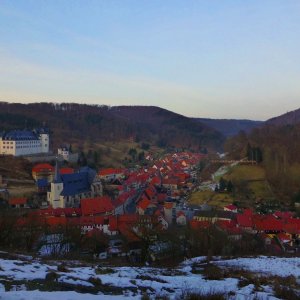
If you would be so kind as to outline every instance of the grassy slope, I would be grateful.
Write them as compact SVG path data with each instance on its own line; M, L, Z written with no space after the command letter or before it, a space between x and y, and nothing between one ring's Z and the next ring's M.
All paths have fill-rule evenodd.
M266 179L266 175L264 170L262 167L255 165L239 165L229 169L227 174L223 176L226 180L231 180L235 188L234 194L220 193L216 193L213 191L198 191L192 194L190 198L190 204L200 204L207 203L213 206L221 208L228 204L236 201L240 202L242 206L249 207L253 207L256 200L275 200L275 197Z
M189 200L190 205L191 204L196 204L200 205L206 203L212 206L221 208L233 202L233 198L231 195L224 193L216 193L213 191L205 190L207 191L198 191L192 194Z

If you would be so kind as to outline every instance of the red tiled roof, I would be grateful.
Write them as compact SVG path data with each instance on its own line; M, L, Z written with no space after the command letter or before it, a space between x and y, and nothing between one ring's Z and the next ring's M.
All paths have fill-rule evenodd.
M22 205L27 204L27 200L28 202L27 198L13 198L9 199L9 205Z
M65 174L70 174L74 173L74 169L72 168L60 168L60 174L64 175Z
M109 230L112 231L117 231L118 229L118 218L115 216L111 216L109 219Z
M283 224L280 220L276 219L273 215L256 215L254 216L253 217L254 226L257 230L262 231L282 231L283 229Z
M160 185L161 181L160 177L156 176L155 177L154 176L150 182L151 184L156 185Z
M83 226L88 226L99 225L103 225L106 218L105 216L83 216L81 217L80 218L80 224Z
M65 226L67 224L67 220L66 217L49 217L47 218L46 219L46 224L48 224L50 226Z
M114 210L114 206L112 204L110 197L106 196L102 196L104 197L89 198L83 199L81 201L81 205L82 215L90 215L103 214L109 212L109 213L113 211Z
M224 209L227 209L233 211L233 210L237 210L237 207L235 205L231 204L224 207Z
M151 203L151 201L146 198L143 198L137 205L137 207L143 209L141 210L146 210L146 209Z
M33 167L32 172L46 172L46 171L50 172L54 172L54 167L52 165L45 163L41 164L38 164Z
M165 193L159 193L157 196L157 198L158 202L162 202L166 200L167 198L167 194Z
M244 209L243 214L245 215L252 216L253 214L253 213L252 209L248 208L249 209Z
M252 216L251 215L241 214L237 214L237 222L240 227L248 228L252 228L253 226Z
M293 213L291 212L286 212L276 211L273 215L281 219L288 219L293 217Z
M283 242L287 242L291 241L291 237L288 235L284 233L280 233L276 236Z
M200 221L194 220L190 220L190 225L192 229L196 230L209 228L211 226L211 222L207 221Z
M154 196L155 198L156 192L155 188L150 186L151 187L148 187L145 191L145 192L149 199L152 199Z
M107 168L106 169L102 169L99 171L99 175L102 176L113 175L120 174L124 173L124 170L123 169Z

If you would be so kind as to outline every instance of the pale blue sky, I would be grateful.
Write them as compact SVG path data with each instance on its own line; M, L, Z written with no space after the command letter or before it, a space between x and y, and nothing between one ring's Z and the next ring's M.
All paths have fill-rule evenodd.
M188 116L201 117L266 119L300 107L300 1L275 1L220 0L194 1L183 0L115 1L73 1L0 0L0 101L17 102L72 102L113 105L157 105Z

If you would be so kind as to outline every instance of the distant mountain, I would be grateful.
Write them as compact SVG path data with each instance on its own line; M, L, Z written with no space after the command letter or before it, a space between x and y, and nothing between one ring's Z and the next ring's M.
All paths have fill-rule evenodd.
M219 119L199 118L194 119L220 132L226 137L228 137L236 135L241 131L245 131L247 133L251 131L252 129L257 127L263 124L265 122L261 121L244 120L228 119Z
M158 107L148 106L120 106L114 107L95 105L86 105L70 103L55 104L53 103L40 103L24 104L0 102L0 130L8 130L18 128L31 128L45 125L49 127L52 132L52 140L55 146L64 142L79 144L87 141L95 143L99 143L107 141L116 141L133 139L137 141L143 141L163 147L182 147L194 149L209 148L219 149L224 141L224 136L219 132L202 123L164 109Z
M293 111L285 113L285 114L272 118L266 121L267 124L272 125L292 125L300 123L300 109L298 109Z

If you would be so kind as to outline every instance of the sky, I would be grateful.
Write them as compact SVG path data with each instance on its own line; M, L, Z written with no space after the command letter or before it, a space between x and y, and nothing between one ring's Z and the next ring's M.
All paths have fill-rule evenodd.
M134 1L94 0L71 1L55 0L0 0L0 101L29 103L34 102L71 102L112 105L156 105L190 117L231 118L263 120L300 108L300 1L278 0L209 0L205 1L181 0L138 0Z

